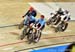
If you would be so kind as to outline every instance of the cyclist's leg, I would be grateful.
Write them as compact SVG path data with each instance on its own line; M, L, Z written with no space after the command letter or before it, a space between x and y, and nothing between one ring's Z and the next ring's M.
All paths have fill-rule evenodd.
M28 19L24 20L23 24L26 25L28 24L28 20L26 20Z
M45 26L44 24L40 30L42 31L45 27Z

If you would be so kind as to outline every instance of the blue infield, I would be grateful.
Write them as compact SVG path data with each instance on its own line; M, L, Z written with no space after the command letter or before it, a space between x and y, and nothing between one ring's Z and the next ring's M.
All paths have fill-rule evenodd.
M63 46L59 45L61 46L50 47L37 50L33 50L29 52L64 52L68 46L69 45L61 45Z

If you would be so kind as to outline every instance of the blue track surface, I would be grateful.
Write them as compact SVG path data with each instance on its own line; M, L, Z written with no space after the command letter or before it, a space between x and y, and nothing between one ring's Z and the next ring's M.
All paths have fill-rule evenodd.
M38 50L34 50L30 52L64 52L68 46L69 45L64 45L62 46L52 47L40 49Z

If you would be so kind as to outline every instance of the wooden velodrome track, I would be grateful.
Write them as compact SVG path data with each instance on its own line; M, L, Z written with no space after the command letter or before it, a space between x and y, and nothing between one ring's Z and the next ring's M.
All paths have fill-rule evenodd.
M32 50L31 49L33 46L35 50L36 48L40 47L43 47L44 44L45 46L48 45L46 46L50 45L58 43L56 44L60 43L58 44L62 43L66 42L65 43L74 41L75 37L75 27L74 29L75 25L75 22L74 21L70 22L69 22L69 26L67 30L65 31L67 32L62 32L54 33L53 29L50 28L46 26L45 30L43 31L46 32L47 31L51 33L47 34L49 33L45 33L43 34L41 39L39 43L35 44L29 44L31 45L27 44L27 43L26 39L22 41L18 39L19 35L20 35L22 30L19 30L17 27L17 26L8 27L4 28L0 28L0 52L13 52L19 50L21 51L21 49L26 49L28 50L24 50L24 52L29 52L27 51ZM23 19L21 17L28 9L30 5L27 3L25 3L30 1L24 0L12 0L14 1L8 0L0 0L0 26L4 26L20 23ZM43 0L39 1L41 0L36 0L35 2L47 2L45 1L50 2L48 1L52 2L51 1L55 2L52 0ZM73 0L62 0L66 2L67 1L75 1ZM40 14L38 13L37 17L39 17ZM35 1L33 0L29 2L33 2ZM30 48L29 50L27 48ZM57 0L59 1L61 0Z

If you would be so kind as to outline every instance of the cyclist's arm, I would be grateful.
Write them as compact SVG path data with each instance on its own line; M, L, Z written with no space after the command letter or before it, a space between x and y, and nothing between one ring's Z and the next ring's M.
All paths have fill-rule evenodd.
M30 11L29 9L25 15L22 16L25 17Z

